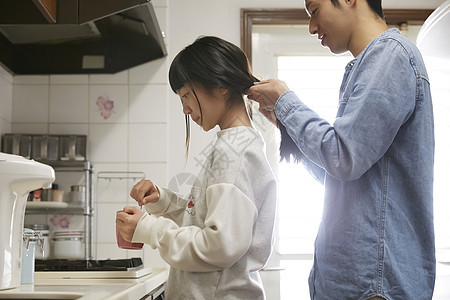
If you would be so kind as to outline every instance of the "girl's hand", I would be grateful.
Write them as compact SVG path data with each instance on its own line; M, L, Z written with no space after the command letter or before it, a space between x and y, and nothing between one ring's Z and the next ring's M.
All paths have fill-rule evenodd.
M138 223L140 219L144 213L139 207L134 207L126 206L123 210L116 213L116 227L118 228L121 235L125 241L131 242L136 228Z
M137 201L140 206L150 203L154 203L158 201L159 201L160 195L158 188L149 180L147 180L143 179L135 185L132 189L130 193L130 195L133 199Z

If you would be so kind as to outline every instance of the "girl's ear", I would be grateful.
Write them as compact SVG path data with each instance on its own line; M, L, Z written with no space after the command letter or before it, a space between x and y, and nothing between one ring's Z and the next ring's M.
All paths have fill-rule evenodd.
M229 96L229 90L226 88L215 88L213 92L216 96L216 97L220 97L222 99L227 100Z
M218 88L217 90L219 94L225 95L228 94L229 90L228 92L228 89L224 88Z

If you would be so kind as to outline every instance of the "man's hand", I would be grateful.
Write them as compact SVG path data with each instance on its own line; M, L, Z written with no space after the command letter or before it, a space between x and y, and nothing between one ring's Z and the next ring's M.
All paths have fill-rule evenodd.
M274 79L270 79L259 82L255 82L253 86L249 88L246 92L248 98L257 102L260 104L260 109L268 111L273 111L276 103L279 97L284 93L290 89L287 86L284 81Z

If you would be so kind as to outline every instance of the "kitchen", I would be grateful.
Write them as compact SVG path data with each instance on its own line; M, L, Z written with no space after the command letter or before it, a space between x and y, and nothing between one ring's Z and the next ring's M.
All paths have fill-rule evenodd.
M119 171L126 175L132 172L143 172L147 178L151 178L162 186L173 185L173 180L179 174L196 169L195 160L190 160L185 166L184 145L184 120L180 112L179 101L167 85L167 73L170 62L174 55L200 35L218 35L240 46L241 8L303 8L303 1L292 0L276 1L257 1L253 0L235 1L177 1L159 0L152 2L161 30L165 33L164 42L167 48L168 56L113 74L53 75L12 75L0 67L0 129L1 133L60 134L86 135L88 139L87 156L94 166L95 174ZM101 197L95 200L95 254L97 259L111 259L130 258L141 254L145 265L156 269L166 267L157 252L146 246L142 254L133 250L122 250L117 247L115 233L112 229L116 211L133 202L127 195L134 180L118 180L111 183L98 181L97 187L104 186L104 190L97 190ZM436 9L443 1L385 0L384 9ZM192 127L192 145L190 157L196 157L206 148L213 137L213 133L204 134L197 128ZM105 118L97 104L99 97L112 101L114 105L110 111L109 117ZM182 190L184 186L174 186Z

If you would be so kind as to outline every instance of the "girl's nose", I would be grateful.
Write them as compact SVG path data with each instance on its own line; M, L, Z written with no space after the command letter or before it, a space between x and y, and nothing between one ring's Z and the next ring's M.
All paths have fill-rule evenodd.
M183 105L183 112L185 115L189 115L191 112L191 110L189 106L187 105Z

